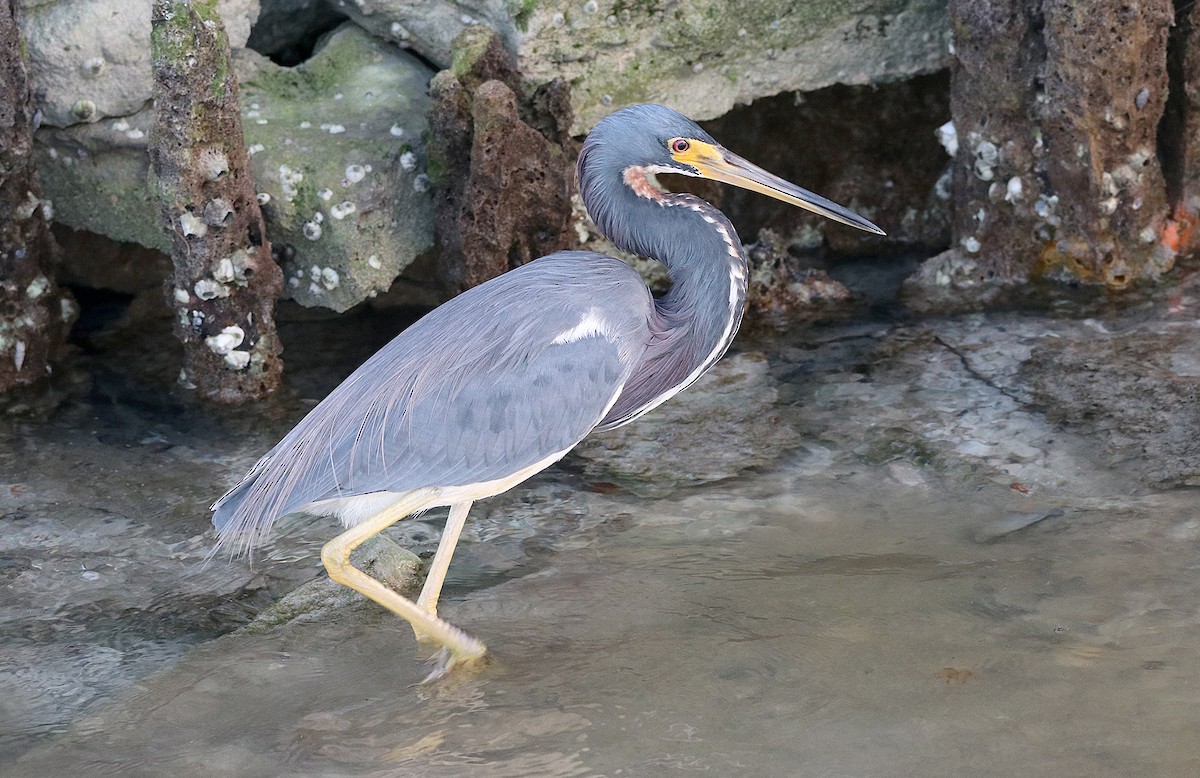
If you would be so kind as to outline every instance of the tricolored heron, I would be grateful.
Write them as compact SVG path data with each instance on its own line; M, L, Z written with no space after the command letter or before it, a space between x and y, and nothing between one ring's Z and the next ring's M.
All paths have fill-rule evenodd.
M593 252L563 251L533 261L461 294L417 321L362 365L314 409L213 506L220 543L246 549L281 516L296 511L338 517L347 530L324 546L321 557L331 579L357 590L408 621L418 637L442 646L439 672L485 655L485 645L437 617L436 605L448 566L472 502L506 491L560 459L593 430L610 430L640 417L694 382L724 354L739 327L747 289L747 257L731 223L719 210L693 195L664 192L652 175L672 173L717 180L753 190L871 233L884 234L876 225L841 206L779 178L725 149L689 118L660 105L636 105L615 112L596 125L583 145L576 171L582 198L597 227L622 249L666 264L674 284L661 299L654 299L639 274L617 259ZM448 521L417 601L408 600L350 564L352 549L407 515L449 505Z

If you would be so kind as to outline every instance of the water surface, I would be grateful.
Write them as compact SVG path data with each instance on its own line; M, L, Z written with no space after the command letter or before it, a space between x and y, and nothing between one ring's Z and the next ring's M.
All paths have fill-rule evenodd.
M367 602L255 635L226 635L287 589L319 573L316 552L334 530L326 522L298 520L254 562L218 560L205 568L207 501L307 407L300 388L271 415L214 417L184 408L77 399L45 424L19 424L0 460L16 474L3 497L7 603L0 620L3 775L408 776L652 776L672 774L848 776L1200 775L1200 523L1194 489L1138 478L1114 432L1064 423L1038 404L1026 372L1030 354L1065 337L1092 343L1100 330L1196 334L1196 316L1169 317L1153 305L1135 318L1075 319L1009 314L898 324L867 319L820 326L773 341L743 340L730 369L683 396L663 422L688 432L665 452L630 439L585 450L513 492L477 506L452 570L441 614L489 644L491 664L423 687L425 654L404 624ZM442 518L434 515L398 528L396 537L420 551L431 550ZM706 416L721 391L747 420ZM642 443L663 433L648 421Z

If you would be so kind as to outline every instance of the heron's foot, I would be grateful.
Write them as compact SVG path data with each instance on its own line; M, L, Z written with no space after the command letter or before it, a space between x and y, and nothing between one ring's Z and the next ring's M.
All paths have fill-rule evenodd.
M437 623L444 627L447 634L437 637L424 631L416 624L412 625L418 642L432 644L440 648L429 661L434 668L421 683L427 683L437 680L453 670L481 665L487 654L487 649L484 643L453 626L438 619ZM429 614L436 619L436 614Z
M426 661L426 664L432 668L430 673L421 681L422 685L434 682L442 678L452 671L456 673L469 672L480 668L487 662L486 648L480 643L482 651L475 655L465 655L457 654L448 647L444 647Z

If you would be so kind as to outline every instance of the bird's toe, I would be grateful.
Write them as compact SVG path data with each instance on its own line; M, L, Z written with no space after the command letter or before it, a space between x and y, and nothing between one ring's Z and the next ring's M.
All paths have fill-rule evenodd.
M443 647L425 662L432 668L429 674L420 683L427 684L432 683L448 675L452 671L456 674L477 670L485 664L488 656L485 650L478 653L462 654Z

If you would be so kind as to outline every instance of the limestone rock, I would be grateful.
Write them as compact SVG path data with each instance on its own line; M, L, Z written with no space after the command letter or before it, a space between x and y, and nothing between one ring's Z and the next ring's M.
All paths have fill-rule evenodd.
M33 104L26 64L21 55L22 44L11 4L0 9L0 395L42 382L51 373L51 360L59 356L77 310L70 295L61 292L53 279L52 269L58 250L50 231L53 206L43 199L31 160Z
M402 46L410 48L443 69L449 68L452 61L452 43L465 29L474 24L482 24L499 33L510 50L515 50L519 20L527 20L529 14L520 10L532 2L519 3L514 15L509 9L514 4L499 0L380 0L326 0L335 8L378 36L390 39Z
M185 350L179 383L196 388L200 396L222 403L242 403L263 398L277 390L282 372L281 347L274 325L274 308L282 287L282 275L273 258L251 172L239 111L239 89L226 33L215 11L215 0L155 0L152 13L151 52L154 64L154 122L149 135L149 152L161 222L172 236L173 285L166 298L175 315L175 332Z
M35 154L38 171L46 193L54 204L56 222L74 229L98 233L119 242L136 243L165 253L170 251L170 240L157 219L157 202L148 182L149 164L147 141L152 120L152 111L147 103L135 114L62 128L43 126L35 135Z
M273 244L285 247L279 256L285 272L285 295L307 306L325 306L341 312L391 285L394 278L419 254L432 245L433 203L424 169L424 143L430 103L425 91L432 73L414 57L376 39L354 25L345 24L332 34L310 60L293 69L281 68L247 51L241 72L243 118L255 176Z
M28 48L32 85L42 97L43 122L60 127L134 114L151 98L152 82L149 41L151 0L53 0L49 2L22 0L19 20ZM244 46L259 12L258 0L220 0L218 8L233 47Z
M1173 54L1183 60L1179 65L1183 86L1173 103L1184 107L1183 112L1167 110L1165 118L1165 137L1160 135L1160 147L1183 148L1176 161L1179 191L1173 215L1175 234L1164 236L1166 242L1181 255L1200 250L1200 230L1196 229L1200 221L1200 144L1191 140L1200 137L1200 44L1200 6L1190 3L1190 10L1180 10L1171 32L1172 42L1168 48L1168 59ZM1173 183L1168 177L1168 190ZM1175 64L1169 61L1168 69Z
M559 77L569 82L575 118L572 134L582 134L606 114L623 105L648 101L662 102L696 118L713 118L744 102L788 91L809 91L836 83L863 84L897 80L943 68L947 63L949 32L944 0L881 0L796 3L786 0L733 4L725 0L702 0L664 5L627 3L616 0L551 0L547 2L484 0L448 3L443 0L357 0L336 5L366 28L410 47L444 68L450 65L451 42L468 24L481 23L492 27L518 55L518 65L530 85L541 85Z
M1044 11L1046 56L1044 101L1039 104L1039 117L1048 153L1042 163L1052 192L1059 197L1058 213L1061 223L1053 233L1054 249L1040 260L1053 273L1061 266L1064 275L1123 288L1137 278L1155 279L1174 265L1175 253L1160 242L1167 214L1165 181L1156 154L1157 133L1167 97L1166 46L1174 8L1169 0L1158 0L1134 6L1110 0L1085 7L1066 3L1048 3Z
M425 91L431 72L414 57L376 39L351 24L332 33L309 61L295 68L282 68L249 51L235 52L235 65L240 81L244 131L270 237L285 272L284 294L308 306L319 305L342 311L388 287L405 266L432 243L432 201L423 172L423 143L430 103ZM38 165L47 194L55 204L57 220L71 227L166 251L171 244L153 216L156 208L147 180L146 138L151 118L147 108L132 116L39 131Z

